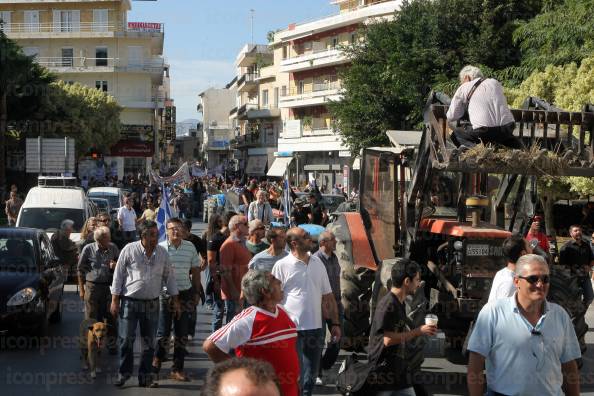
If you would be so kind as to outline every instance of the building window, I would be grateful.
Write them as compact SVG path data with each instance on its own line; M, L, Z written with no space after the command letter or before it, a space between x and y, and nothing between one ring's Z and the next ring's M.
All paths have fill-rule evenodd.
M65 11L61 10L54 10L54 30L61 32L76 32L80 31L80 10L69 10Z
M39 32L39 11L35 10L27 10L25 11L24 12L24 19L25 23L24 27L26 32Z
M269 103L269 91L267 90L263 90L262 93L262 97L261 104L264 108L268 107Z
M287 96L287 86L284 86L284 84L281 88L281 96L283 97Z
M95 86L96 84L96 89L100 90L104 92L108 92L108 82L104 80L97 80Z
M11 30L11 11L0 11L0 30L6 32L10 32Z
M298 81L297 86L297 94L303 94L304 92L304 81Z
M128 175L129 174L136 175L140 174L144 175L146 172L146 157L124 157L124 174Z
M288 55L288 45L287 47L286 45L282 47L282 59L287 59Z
M338 37L333 37L331 43L332 48L334 49L339 45L339 41Z
M96 47L95 62L97 67L98 66L108 66L108 51L107 47Z
M73 67L74 63L73 48L63 48L61 49L62 67Z
M93 11L93 31L100 32L108 32L108 9L97 9Z
M350 42L351 44L355 44L357 40L357 36L356 33L351 33L350 38Z

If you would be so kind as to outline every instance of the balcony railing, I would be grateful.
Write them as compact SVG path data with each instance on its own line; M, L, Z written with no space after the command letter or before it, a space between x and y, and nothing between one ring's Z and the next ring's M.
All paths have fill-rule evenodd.
M164 33L164 25L161 23L135 22L128 22L127 25L110 23L83 22L73 23L10 23L4 24L2 30L6 33L69 33L76 32L91 33L114 32L139 32L160 33Z
M237 83L237 86L241 86L243 84L247 82L255 82L255 80L259 77L259 73L244 73L239 79Z
M163 70L164 66L164 59L160 58L156 58L138 63L125 62L118 58L99 58L77 57L37 57L36 60L38 64L48 68L81 68L104 67L111 67L126 71L136 71L159 72Z
M307 86L303 88L296 87L292 87L287 90L282 90L281 97L288 97L302 95L311 95L317 92L327 91L332 90L339 90L342 88L340 80L335 80L337 81L332 81L320 83L314 83Z

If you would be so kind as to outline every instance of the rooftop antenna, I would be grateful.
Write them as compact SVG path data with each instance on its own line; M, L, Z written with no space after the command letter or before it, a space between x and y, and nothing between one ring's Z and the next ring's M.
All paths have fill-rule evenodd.
M254 15L255 11L254 9L250 9L251 29L251 44L254 44Z

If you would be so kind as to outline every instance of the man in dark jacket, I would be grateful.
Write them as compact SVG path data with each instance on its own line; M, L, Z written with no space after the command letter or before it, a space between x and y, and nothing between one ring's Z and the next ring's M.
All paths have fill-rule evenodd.
M64 267L68 272L68 278L74 278L76 274L77 258L78 248L74 242L69 238L73 230L74 221L65 218L62 222L59 230L52 235L51 240L52 247L56 255L61 261Z

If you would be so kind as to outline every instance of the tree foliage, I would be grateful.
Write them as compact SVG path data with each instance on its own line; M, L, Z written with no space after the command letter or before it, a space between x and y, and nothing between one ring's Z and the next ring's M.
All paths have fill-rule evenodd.
M414 0L404 2L392 21L385 21L369 25L361 31L363 42L347 47L346 51L352 62L341 74L344 91L343 100L330 104L330 110L336 120L336 127L353 153L367 146L387 143L383 132L388 129L419 129L425 100L431 89L444 90L451 94L457 85L457 74L464 64L476 64L487 70L495 70L519 63L519 50L512 42L512 34L518 23L516 19L533 17L540 9L541 1L537 0L521 2L513 0L502 1L488 0Z
M533 70L543 70L549 65L564 65L572 63L579 64L584 58L589 57L594 53L594 7L594 0L563 0L565 1L547 3L546 11L525 22L520 24L513 34L514 42L521 48L521 60L520 75L529 76Z
M76 146L78 154L83 154L91 147L104 148L109 147L118 141L120 136L120 124L119 117L121 110L114 98L102 91L79 84L66 84L62 80L50 85L41 107L35 114L35 120L29 124L27 135L34 136L41 134L45 137L62 137L66 136L76 139Z

